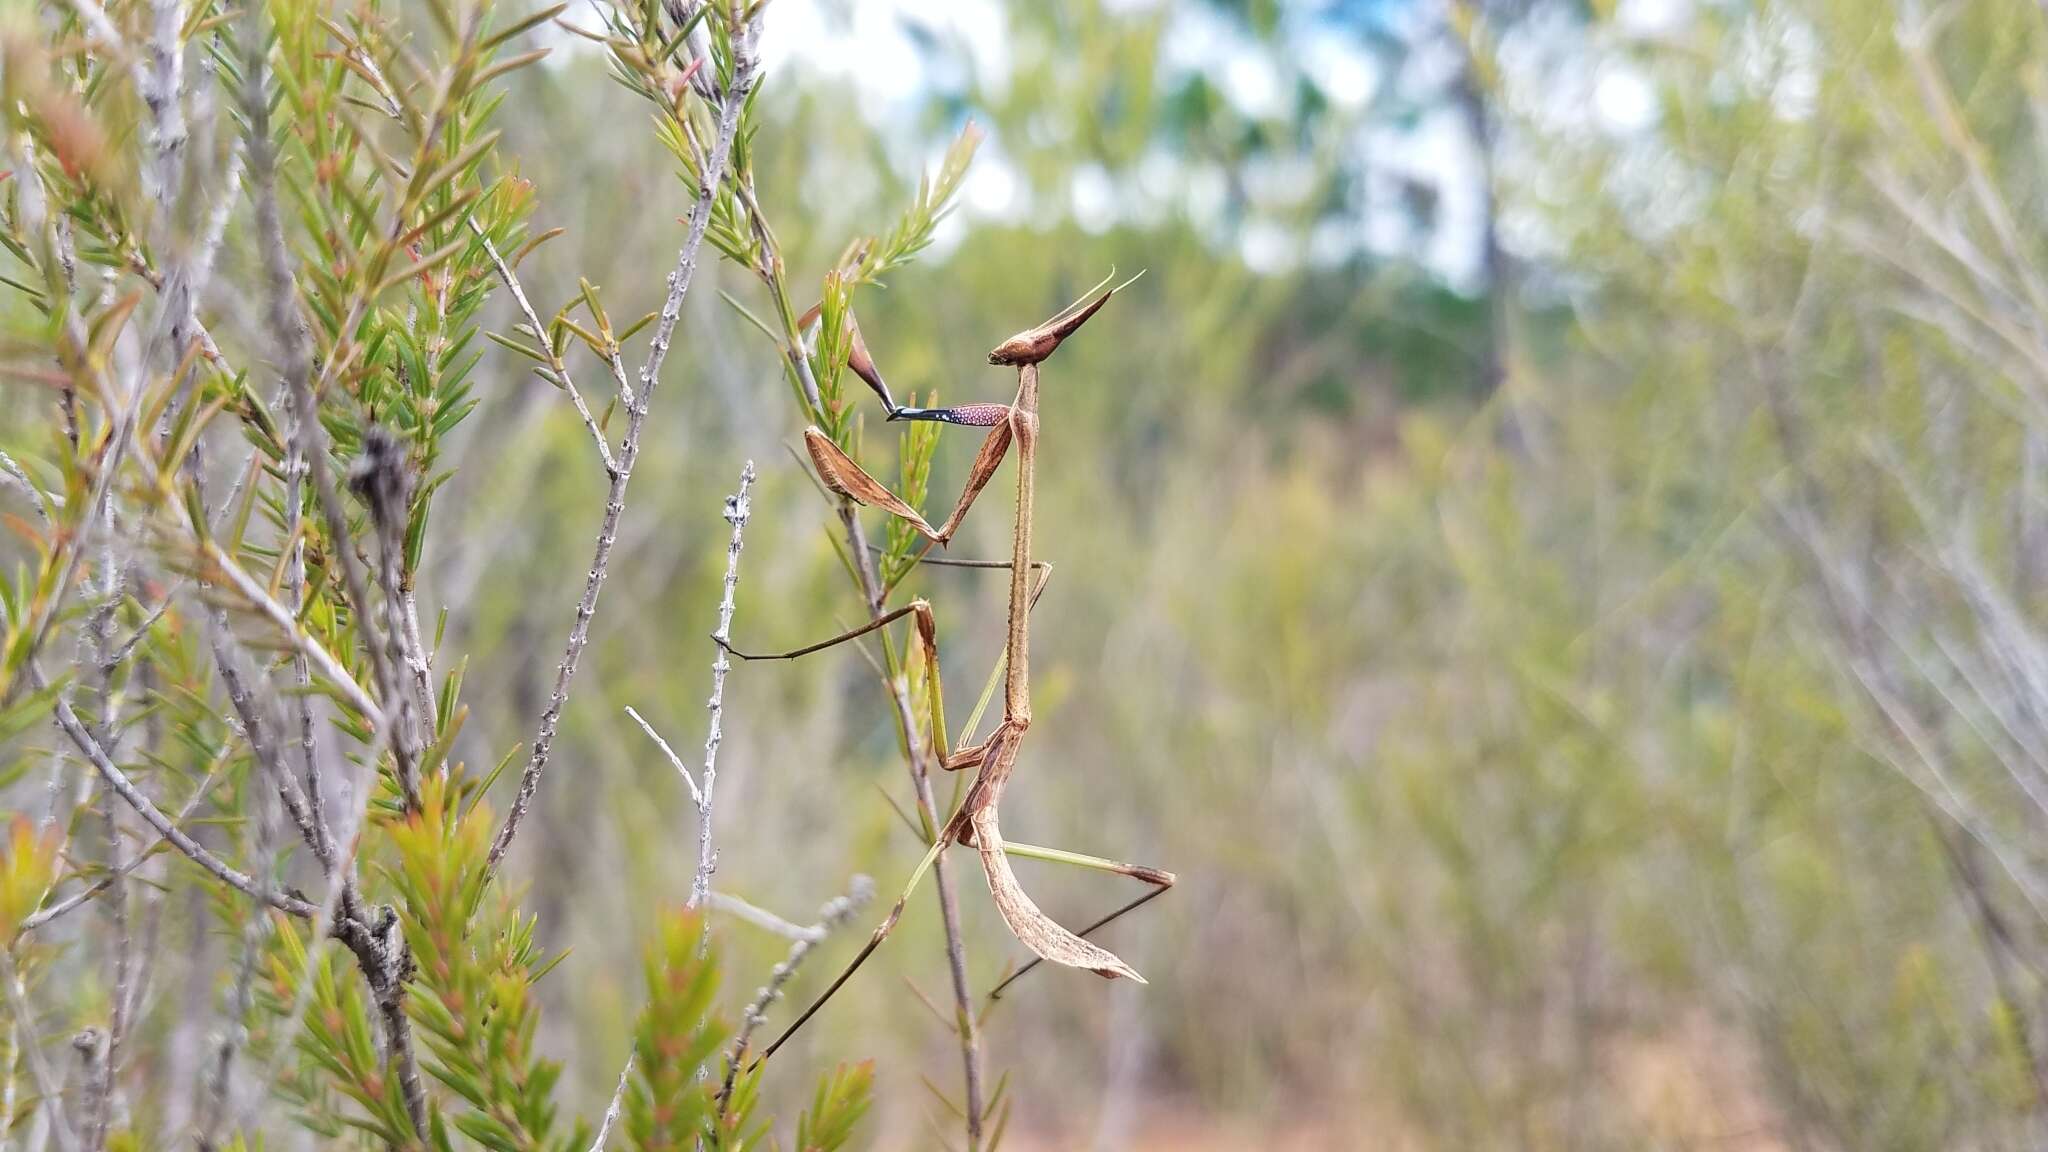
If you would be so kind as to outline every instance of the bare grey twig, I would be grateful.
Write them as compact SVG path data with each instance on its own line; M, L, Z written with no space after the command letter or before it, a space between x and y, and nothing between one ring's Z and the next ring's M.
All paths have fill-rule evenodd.
M568 365L555 351L546 328L541 322L517 277L472 215L467 221L470 229L482 243L486 252L521 312L541 350L549 359L550 383L557 383L568 393L577 412L592 437L608 474L615 474L618 467L605 436L599 427L580 391L574 383ZM629 389L621 394L631 404Z
M178 0L151 0L148 82L142 94L151 114L153 170L150 174L159 206L169 206L177 195L188 133L182 103L184 84L182 36L186 6Z
M293 425L288 434L284 464L284 536L287 551L283 585L284 607L294 621L304 607L306 587L305 543L303 513L304 483L308 468L303 455L305 439L297 425L318 415L298 410L296 397L289 397ZM310 662L305 652L294 647L293 668L295 682L294 707L301 764L310 823L331 843L332 833L325 810L325 783L316 745L311 687L312 681ZM332 868L331 858L324 861Z
M247 1021L252 1007L254 984L264 942L270 934L270 917L259 913L248 916L242 928L242 950L227 997L227 1004L206 1082L206 1103L197 1144L201 1152L212 1152L219 1147L223 1126L229 1118L231 1075L235 1058L248 1037ZM260 793L252 799L257 807L252 858L258 862L258 880L267 890L271 886L279 839L277 812L270 795ZM283 770L281 761L273 770Z
M28 477L19 464L3 450L0 450L0 475L5 475L28 496L39 519L47 521L49 517L49 510L44 495Z
M668 279L668 291L652 337L649 354L627 414L627 424L610 481L605 510L574 623L515 798L488 854L489 867L496 872L530 806L551 754L553 743L595 612L623 512L627 486L640 450L643 428L686 294L695 275L698 254L732 151L741 116L756 78L758 14L753 25L733 30L734 73L718 109L718 133L709 162L700 171L700 185L684 243Z
M320 672L373 727L381 727L386 717L384 711L338 660L299 626L294 613L279 602L210 538L203 543L210 563L208 574L224 576L239 595L281 631L297 652L307 658Z
M19 931L25 934L61 917L90 901L155 854L159 846L167 841L160 835L156 841L110 869L106 875L72 895L54 904L46 905L22 921ZM172 820L181 829L217 783L226 764L233 742L224 742L207 775Z
M331 927L357 955L367 975L381 967L382 947L369 936L367 929L345 919L348 911L360 912L361 899L355 883L356 859L367 823L368 807L374 792L365 778L382 747L371 747L349 788L355 803L344 824L334 830L338 851L327 867L327 889L313 916L308 938L317 946L308 948L306 960L297 975L295 1000L283 1023L273 1033L272 1042L280 1050L289 1049L300 1028L312 999L313 968L322 955L316 944L327 938ZM225 1130L232 1132L244 1126L255 1108L269 1096L269 1086L279 1067L270 1064L243 1095L243 1103L233 1111L236 1120Z
M707 895L707 907L729 914L757 927L795 942L810 939L815 928L796 924L730 893L714 890Z
M103 670L111 670L124 664L133 651L148 635L151 630L161 619L171 606L172 598L168 596L156 606L123 642L118 645L104 658L102 665Z
M716 758L720 742L724 684L730 665L724 645L729 638L738 581L738 563L743 544L743 533L750 515L750 488L756 477L753 461L745 461L737 492L726 499L723 515L731 527L717 626L712 693L708 703L709 718L702 786L666 740L630 705L624 710L662 751L689 788L698 814L699 858L687 907L698 908L710 897L709 883L716 861L711 832L716 776ZM619 1115L635 1063L635 1055L630 1051L590 1152L601 1152Z
M111 760L68 703L60 694L54 705L59 727L119 796L165 839L191 860L231 887L291 915L310 918L315 906L288 892L264 892L253 878L233 868L187 835L148 798ZM39 690L48 683L34 663L27 665L28 678Z
M751 459L743 465L738 491L726 499L723 516L732 527L719 611L719 621L715 636L720 642L713 666L713 690L708 703L709 716L702 786L670 745L636 710L629 706L624 710L658 746L688 786L699 817L699 861L694 875L688 906L694 908L705 903L716 858L711 833L715 792L717 751L720 744L724 681L730 666L722 643L728 638L735 605L739 561L745 526L750 515L749 489L757 475ZM590 1152L601 1152L618 1118L635 1063L635 1055L630 1051Z
M6 1039L7 1053L4 1086L0 1086L0 1132L13 1132L18 1104L18 1074L21 1061L20 1039L21 1035L21 1022L11 1011Z
M635 1065L634 1053L630 1051L628 1057L623 1066L613 1095L602 1118L600 1125L588 1152L602 1152L622 1112L625 1097Z
M744 541L744 531L751 512L750 491L757 474L750 459L743 466L737 493L727 497L722 516L731 526L717 625L713 634L715 655L712 667L712 689L707 706L709 716L700 784L665 739L631 706L624 710L662 750L689 788L698 814L698 859L687 907L696 908L704 903L717 865L712 832L717 774L717 755L721 743L724 688L730 667L727 649L735 606L739 561Z
M785 959L774 967L767 984L762 986L744 1011L740 1029L726 1057L726 1072L716 1099L716 1109L722 1112L733 1091L737 1075L749 1052L752 1036L766 1019L765 1012L780 996L784 987L813 948L850 920L873 898L874 886L870 877L857 874L852 878L847 893L830 900L820 909L818 921L806 929L800 929Z
M151 83L150 79L119 29L95 0L69 0L70 6L97 42L129 70L139 92L147 91Z
M658 746L684 781L691 794L693 803L701 812L705 802L704 795L688 768L664 738L631 706L626 706L624 710Z
M744 464L737 493L727 499L723 515L731 527L717 628L714 634L713 688L708 704L709 715L702 775L702 791L699 803L699 858L688 906L697 907L704 902L716 864L712 830L717 776L717 756L722 737L723 694L730 665L726 646L730 639L744 530L750 515L749 493L756 474L751 459Z
M12 955L0 949L0 985L4 985L5 993L40 1100L40 1107L50 1119L50 1128L63 1152L76 1152L78 1145L74 1129L61 1104L62 1095L54 1073L48 1064L35 1028L22 977Z
M404 543L411 484L403 449L388 429L373 423L364 432L361 454L350 470L349 487L369 510L378 559L376 579L383 611L386 657L382 665L392 679L379 686L383 700L396 702L397 716L393 718L394 748L403 750L396 758L400 790L410 811L420 808L418 766L421 750L432 743L434 717L425 654L414 646L416 635L405 618ZM397 669L408 668L414 682L411 693L397 681Z
M315 821L307 801L273 737L275 728L273 701L266 676L259 670L252 677L233 639L225 610L216 605L208 607L209 641L221 682L257 766L268 779L294 824L323 865L333 853L325 828Z

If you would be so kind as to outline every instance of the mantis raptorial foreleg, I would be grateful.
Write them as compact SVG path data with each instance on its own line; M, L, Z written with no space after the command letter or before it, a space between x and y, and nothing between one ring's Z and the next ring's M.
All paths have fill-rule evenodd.
M881 508L906 522L927 539L942 545L948 543L966 514L994 474L1009 449L1013 436L1008 405L974 405L953 409L907 410L919 414L907 418L939 419L937 412L969 414L949 422L977 425L993 425L984 440L956 506L941 527L934 529L915 509L866 472L821 430L814 427L805 430L806 446L821 479L829 488L862 504Z

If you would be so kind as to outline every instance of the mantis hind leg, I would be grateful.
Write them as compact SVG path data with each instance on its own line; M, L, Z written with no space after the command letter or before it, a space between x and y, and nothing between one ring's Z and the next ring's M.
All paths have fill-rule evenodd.
M928 849L925 855L913 871L894 905L863 947L823 992L804 1009L764 1050L755 1063L763 1062L771 1057L827 1003L881 945L897 926L912 896L926 874L936 863L940 855L951 842L952 825L961 819L957 813Z

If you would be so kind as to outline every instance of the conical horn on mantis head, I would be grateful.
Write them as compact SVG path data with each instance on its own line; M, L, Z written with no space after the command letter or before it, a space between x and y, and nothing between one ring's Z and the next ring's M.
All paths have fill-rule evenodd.
M1064 339L1073 334L1103 306L1114 294L1136 280L1142 273L1106 290L1091 300L1091 296L1115 277L1114 272L1082 297L1039 325L1009 338L989 354L989 363L996 365L1022 365L1039 363L1050 357Z

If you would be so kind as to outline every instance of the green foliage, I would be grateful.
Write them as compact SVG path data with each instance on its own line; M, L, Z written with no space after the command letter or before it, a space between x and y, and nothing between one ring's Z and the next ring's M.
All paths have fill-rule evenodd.
M732 1028L713 1011L719 976L716 960L707 947L701 918L690 913L664 916L646 950L643 964L647 1001L634 1032L634 1078L627 1094L624 1133L629 1146L641 1152L681 1152L702 1143L719 1148L730 1131L715 1113L716 1075L703 1075L732 1035ZM746 1144L738 1139L730 1147L736 1150Z
M4 1128L22 1121L22 1043L52 1023L76 1033L86 1062L63 1103L81 1148L129 1149L144 1131L209 1147L260 1147L284 1134L279 1102L300 1129L343 1147L544 1151L587 1148L589 1125L563 1121L562 1063L541 1051L543 979L554 964L492 859L496 818L464 761L466 664L417 618L434 508L483 393L481 332L494 293L551 234L528 232L539 196L509 154L498 116L510 79L549 51L521 46L565 6L500 19L480 3L175 5L122 1L0 11L5 176L0 176L0 372L35 398L3 421L8 562L0 597L0 788L47 817L13 816L0 856L0 928L16 973L42 976L74 940L85 960L62 971L61 1012L9 1009ZM690 1000L653 986L642 1062L665 1091L687 1084L686 1146L743 1149L767 1140L759 1070L742 1074L719 1110L703 1087L727 1033L710 1021L716 978L684 967ZM709 90L671 72L692 28L709 38L709 72L731 84L740 7L702 6L686 26L652 2L613 11L614 63L667 110L664 128L681 145ZM621 350L654 316L615 325L595 284L585 279L552 320L496 338L565 389L571 336L624 378ZM188 996L143 998L165 922L190 973L165 978ZM92 899L46 948L33 914L80 891ZM60 757L28 745L56 708L69 744ZM177 1090L138 1089L178 1059ZM853 1119L842 1089L832 1099L838 1140ZM24 783L45 762L61 774Z
M56 858L60 846L54 828L39 835L30 821L18 814L9 826L4 854L0 856L0 939L12 940L22 922L40 906L56 875Z
M899 482L893 490L912 507L922 508L926 500L932 467L945 425L930 421L909 421L899 436L898 466ZM904 519L889 517L884 527L884 547L879 568L885 587L893 587L907 577L924 551L927 543ZM913 406L937 407L941 401L935 389L920 398L913 392L905 402Z
M623 1131L628 1146L640 1152L678 1152L699 1148L733 1152L762 1147L769 1137L770 1120L758 1114L762 1064L739 1070L721 1066L732 1059L733 1029L715 1009L720 974L714 943L706 937L703 917L693 912L681 911L662 917L643 959L647 999L634 1030L633 1072L625 1100ZM869 1064L841 1067L818 1083L811 1108L798 1120L798 1148L828 1152L845 1146L868 1107L873 1077ZM730 1092L722 1095L725 1075L730 1075Z
M814 382L817 400L815 413L824 432L843 447L856 446L855 430L859 419L852 399L844 392L844 374L852 348L855 328L851 308L856 280L835 267L823 276L818 307L818 333L814 350L808 353L808 381L798 380L799 402L807 401L809 382ZM787 292L777 289L777 299L784 298Z
M479 803L457 813L444 783L431 777L422 787L422 807L389 832L396 859L389 877L406 913L400 920L418 972L407 1005L427 1042L426 1069L466 1104L470 1111L451 1120L454 1128L495 1152L538 1152L587 1146L588 1134L581 1129L554 1137L559 1063L535 1056L534 1043L539 1016L533 988L554 962L544 961L533 940L534 919L522 916L501 897L486 904L488 850L494 824L489 806Z
M796 1149L800 1152L834 1152L847 1144L856 1125L869 1109L873 1080L873 1064L865 1062L854 1066L841 1065L817 1086L811 1106L799 1120L796 1137Z
M465 29L445 42L447 58L437 69L419 58L391 17L365 8L342 22L323 19L313 5L288 5L277 25L285 183L300 216L299 266L307 271L307 304L317 318L318 359L356 403L322 410L336 452L345 460L358 450L365 421L390 427L404 436L412 482L405 540L407 565L418 566L432 495L447 478L437 465L445 438L475 407L470 376L483 353L474 347L479 309L497 282L485 241L508 253L522 248L534 190L495 155L498 132L489 126L503 97L489 86L508 70L534 62L541 52L502 57L508 34L483 35L481 15L464 15ZM280 462L283 445L273 444L268 455Z
M861 256L851 279L859 284L881 284L881 277L905 265L931 245L937 225L952 211L952 202L986 133L970 121L965 125L943 157L936 173L921 173L913 199L887 236L864 241L860 246Z
M386 1067L375 1037L365 988L348 963L329 949L311 955L296 925L279 915L273 923L275 946L266 960L267 976L262 995L267 1016L273 1020L291 1020L300 1000L305 1002L304 1017L295 1045L298 1053L325 1076L284 1086L288 1095L296 1095L304 1124L315 1133L337 1138L345 1130L363 1131L394 1147L419 1150L429 1146L415 1134L398 1076ZM342 1109L329 1097L331 1093L356 1105L352 1110Z

